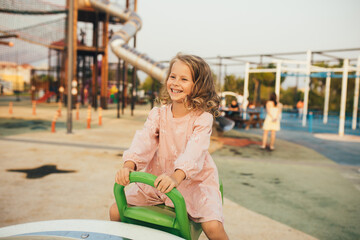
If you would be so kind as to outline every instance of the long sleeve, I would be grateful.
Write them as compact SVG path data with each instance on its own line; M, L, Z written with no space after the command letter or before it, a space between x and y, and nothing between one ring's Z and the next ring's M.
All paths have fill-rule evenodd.
M148 163L153 157L158 147L159 141L159 136L160 114L159 115L160 108L154 107L150 112L146 121L144 125L143 129L136 131L135 135L131 144L130 148L124 152L123 157L124 163L127 161L133 161L136 165L136 170L141 170L145 168Z
M178 169L183 170L186 176L186 179L190 179L200 172L202 170L206 156L210 143L210 138L212 130L213 116L209 113L205 112L199 116L199 117L194 123L193 131L186 145L186 147L183 153L179 155L174 164L174 169Z

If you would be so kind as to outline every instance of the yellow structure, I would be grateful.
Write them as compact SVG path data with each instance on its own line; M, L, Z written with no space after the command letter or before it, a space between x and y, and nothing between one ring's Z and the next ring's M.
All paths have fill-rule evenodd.
M25 83L30 84L32 66L28 65L29 64L17 65L16 63L8 62L0 62L0 84L3 85L4 89L3 89L5 94L11 94L15 91L24 91L24 89Z

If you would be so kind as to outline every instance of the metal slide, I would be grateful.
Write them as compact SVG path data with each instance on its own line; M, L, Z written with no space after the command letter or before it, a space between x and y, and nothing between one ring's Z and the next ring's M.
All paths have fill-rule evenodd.
M100 11L108 13L111 16L116 17L125 22L121 30L115 33L110 40L110 46L115 55L148 74L152 77L164 83L167 73L167 69L162 64L158 63L147 56L138 52L127 44L130 39L141 29L142 23L141 19L138 14L129 10L125 10L121 8L116 4L110 3L105 0L79 0L79 7L85 6L87 7L91 7ZM219 131L229 131L234 127L235 123L231 120L221 116L216 118Z
M124 60L134 66L138 69L143 71L159 81L164 82L167 73L167 69L162 64L158 63L147 56L138 52L133 48L127 45L128 41L141 29L142 23L141 19L137 13L127 10L122 9L118 5L108 2L104 0L79 0L79 7L85 6L87 7L91 7L100 11L108 13L109 15L120 19L125 22L121 30L115 33L110 40L110 46L115 55L120 58Z

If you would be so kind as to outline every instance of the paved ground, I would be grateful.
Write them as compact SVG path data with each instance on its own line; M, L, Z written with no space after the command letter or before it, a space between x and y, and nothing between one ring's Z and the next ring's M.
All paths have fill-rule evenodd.
M277 133L277 138L281 139L302 145L312 149L319 153L336 162L342 165L360 166L359 147L360 140L360 136L349 135L345 137L346 142L340 137L336 134L314 134L304 131L300 131L282 130ZM263 132L259 129L252 129L247 132L259 135Z
M4 226L33 221L56 219L107 219L108 208L113 201L112 187L115 172L121 165L121 152L129 146L134 132L141 127L146 117L149 107L137 107L135 116L131 117L128 110L118 120L114 109L103 112L103 126L97 126L97 114L93 112L92 129L86 129L86 109L81 109L79 121L74 121L74 134L65 134L65 114L58 120L56 133L50 133L50 122L57 108L56 104L42 104L38 107L36 116L32 116L30 104L23 102L14 103L14 112L10 119L7 102L0 99L0 126L7 126L0 129L0 182L0 226ZM257 131L250 130L246 132L230 131L220 138L213 138L211 148L212 154L219 168L225 186L225 196L224 213L226 220L225 226L231 239L316 239L355 239L360 237L358 226L360 213L357 206L360 201L360 193L357 189L359 172L357 167L340 165L314 150L288 141L279 140L275 152L261 151L256 143L260 138ZM44 167L41 172L57 172L39 178L34 168Z
M233 201L248 209L264 215L321 239L357 239L360 235L358 225L360 221L358 203L360 199L360 172L358 166L339 165L314 150L292 142L278 139L275 151L260 150L259 145L249 144L240 148L230 144L224 146L213 154L221 175L226 177L223 180L227 197ZM241 130L226 133L225 137L237 140L245 139L249 142L260 142L261 136L254 134L254 130L246 131ZM343 152L345 159L347 153Z

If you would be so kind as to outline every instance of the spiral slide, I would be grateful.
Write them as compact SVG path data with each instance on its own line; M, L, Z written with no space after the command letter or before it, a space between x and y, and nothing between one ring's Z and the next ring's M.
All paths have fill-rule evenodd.
M121 30L115 33L110 40L110 46L115 55L148 74L152 77L164 83L165 81L167 70L162 64L158 63L147 56L138 52L127 44L130 39L141 29L142 23L141 19L137 13L127 10L122 9L118 5L100 0L79 0L79 5L82 6L91 7L100 11L105 12L112 16L120 19L125 22ZM235 123L231 120L220 116L216 118L219 131L228 131L232 129Z
M115 55L120 58L124 60L134 66L138 69L143 71L152 77L160 81L164 81L166 77L167 70L162 64L158 63L147 56L138 52L127 44L130 39L140 30L142 25L142 21L138 14L134 12L120 8L119 6L113 3L109 3L105 1L97 0L79 0L79 6L91 7L100 11L108 13L111 16L116 17L120 19L125 22L121 30L115 33L110 40L110 46Z

